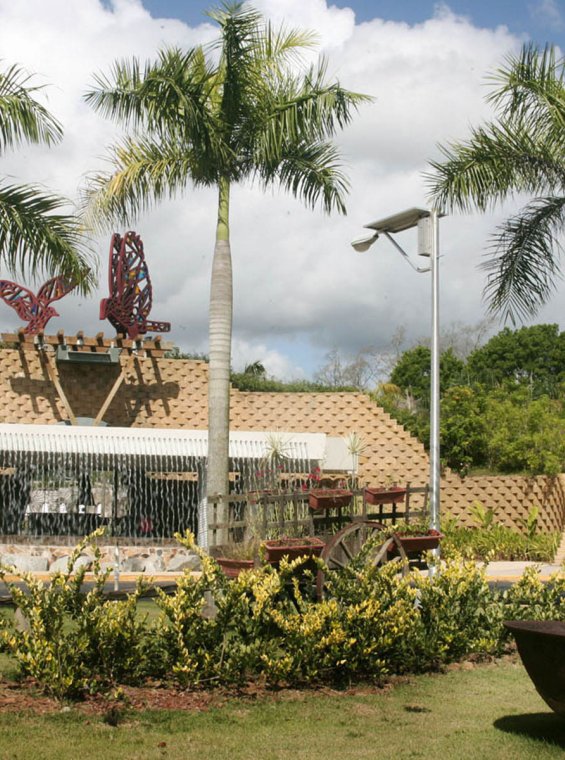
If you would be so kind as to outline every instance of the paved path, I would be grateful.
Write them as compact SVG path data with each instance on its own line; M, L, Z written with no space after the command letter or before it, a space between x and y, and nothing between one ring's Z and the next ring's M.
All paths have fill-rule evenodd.
M549 580L551 576L559 572L565 572L562 565L521 561L498 561L489 563L486 568L486 575L489 581L493 582L510 583L514 582L520 578L527 567L535 567L540 569L540 576L543 581ZM154 575L148 575L153 581L155 585L166 586L174 586L178 578L182 577L183 573L177 572L164 572ZM124 587L133 588L140 574L136 573L121 573L119 577L120 588ZM48 572L34 573L35 577L41 580L47 581L51 578ZM85 583L91 583L94 579L92 574L86 573ZM114 577L112 573L108 580L107 587L113 587ZM15 577L8 576L7 580L19 580Z
M492 581L509 582L513 582L520 578L527 567L537 567L540 571L540 578L545 581L555 574L564 570L559 564L550 564L520 561L498 561L489 563L486 568L486 574L488 579Z

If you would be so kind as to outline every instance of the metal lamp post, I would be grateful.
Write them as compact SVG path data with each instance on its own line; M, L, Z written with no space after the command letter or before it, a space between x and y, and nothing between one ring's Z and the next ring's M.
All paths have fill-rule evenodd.
M439 435L440 408L439 369L439 227L438 220L444 214L435 209L429 210L412 208L381 220L365 225L365 227L374 231L372 235L352 242L354 249L360 252L367 251L380 235L386 236L412 268L419 273L431 271L431 308L432 316L431 323L430 414L430 527L439 531L440 525L440 458ZM418 254L430 258L430 267L417 267L406 253L392 236L397 233L414 227L418 227Z

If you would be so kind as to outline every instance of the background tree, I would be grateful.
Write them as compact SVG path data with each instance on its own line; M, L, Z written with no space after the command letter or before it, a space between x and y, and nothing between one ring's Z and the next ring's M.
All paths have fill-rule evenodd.
M14 275L20 273L33 276L39 272L50 275L62 275L76 281L85 293L92 285L92 261L77 217L59 212L68 203L66 199L50 194L34 185L16 185L0 179L0 259ZM62 126L34 97L40 87L31 85L31 77L14 65L0 72L0 154L25 142L52 145L62 138Z
M343 213L347 182L340 168L339 154L328 138L350 121L352 110L365 97L346 91L336 83L327 83L324 63L299 75L296 68L300 52L313 44L313 34L282 29L276 33L254 9L236 2L208 14L220 26L220 39L208 49L162 49L156 63L116 62L109 76L97 76L96 86L85 98L95 109L134 131L111 150L112 171L94 177L89 193L93 217L125 222L154 202L185 188L190 181L197 186L215 186L218 190L218 213L211 283L209 330L209 440L207 486L208 494L228 492L229 399L232 317L232 271L230 241L230 196L233 185L247 179L256 179L265 187L277 183L313 208L319 201L327 212L335 209Z
M500 312L513 321L519 316L532 316L554 291L565 221L565 68L563 58L557 59L553 47L546 47L541 53L534 45L524 46L519 56L508 58L506 64L492 77L497 86L489 98L498 112L498 120L473 130L470 140L442 148L446 160L432 163L434 171L429 177L434 201L440 206L464 210L477 209L483 211L517 193L526 193L533 197L520 212L506 220L493 238L493 250L483 265L488 273L486 292L491 311Z
M485 468L492 472L524 472L553 475L565 469L565 356L563 352L565 336L556 325L537 325L516 330L504 329L469 355L466 363L447 351L442 354L441 417L440 435L442 462L464 476L472 469ZM423 345L404 351L391 375L391 383L383 384L372 398L426 446L429 440L429 349Z
M560 385L565 379L565 332L560 332L557 324L541 324L522 328L518 330L504 329L469 355L467 363L468 373L473 383L480 383L488 388L505 383L513 385L529 385L533 396L545 394L555 397L559 393Z
M441 399L441 412L440 429L442 460L451 468L462 475L466 475L471 467L477 467L485 464L487 459L488 433L487 424L484 411L485 403L484 395L467 386L455 386L448 389Z
M430 368L431 364L430 349L426 346L416 346L405 351L401 356L390 376L390 382L404 391L409 393L423 406L429 408L430 390ZM442 352L440 358L440 394L452 385L459 384L464 373L465 363L454 355L452 348Z

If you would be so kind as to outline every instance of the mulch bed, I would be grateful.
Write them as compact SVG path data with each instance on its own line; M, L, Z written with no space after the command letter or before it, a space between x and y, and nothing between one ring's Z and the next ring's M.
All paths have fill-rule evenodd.
M260 699L271 701L302 701L308 696L343 696L357 694L381 693L393 684L382 687L368 685L358 686L343 690L337 690L326 687L295 689L286 688L276 689L267 688L259 683L251 683L240 689L183 690L159 684L140 687L122 686L118 689L121 697L117 699L110 694L90 696L81 701L63 702L43 694L31 679L23 682L0 679L0 713L11 712L32 712L36 715L43 715L72 710L86 715L105 716L113 707L130 711L157 710L178 710L192 712L200 712L223 706L228 701L234 699L253 701Z
M91 696L81 701L65 702L43 695L32 678L19 681L0 677L0 712L33 712L36 716L72 710L86 715L105 716L113 709L121 709L129 711L158 710L178 710L192 712L200 712L223 706L230 700L302 701L308 697L325 696L339 697L382 693L399 684L411 682L410 676L391 676L385 685L361 683L342 689L333 689L327 686L315 686L302 689L286 688L272 689L260 681L247 683L246 687L229 689L225 688L183 690L160 682L139 687L123 686L119 687L119 699L113 694ZM478 665L496 662L495 658L470 658L445 666L440 671L465 670L474 669ZM502 656L498 661L518 662L516 652Z

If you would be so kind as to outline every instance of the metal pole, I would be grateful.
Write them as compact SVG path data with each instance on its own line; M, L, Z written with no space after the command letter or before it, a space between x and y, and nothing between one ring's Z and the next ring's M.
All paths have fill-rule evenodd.
M438 212L434 208L430 213L431 235L431 251L430 255L431 273L432 318L431 331L431 377L430 402L430 528L440 530L440 456L439 433L440 412L439 361L440 350L439 341L439 235ZM436 555L439 559L439 550Z

